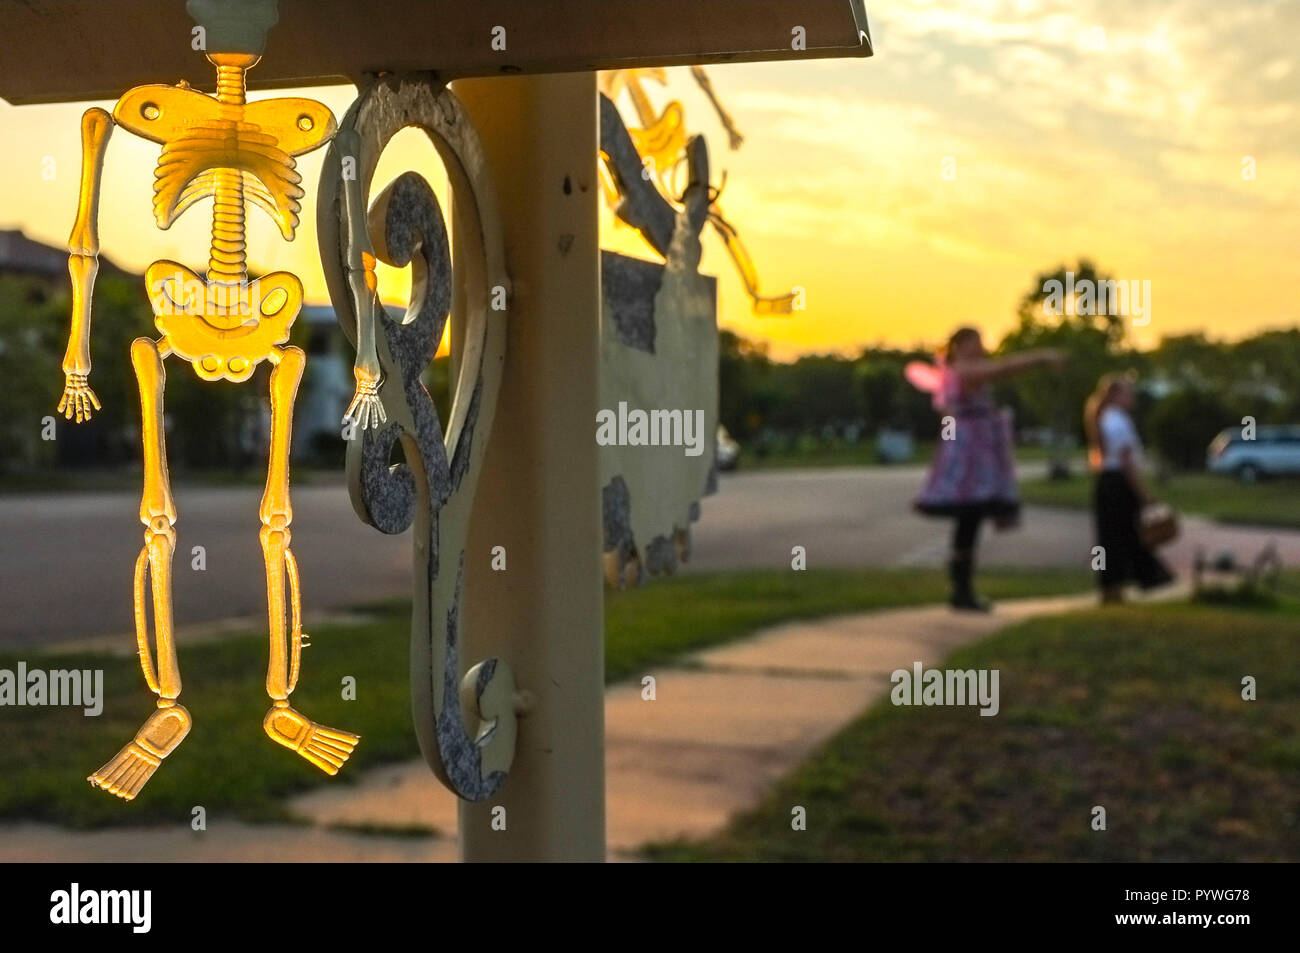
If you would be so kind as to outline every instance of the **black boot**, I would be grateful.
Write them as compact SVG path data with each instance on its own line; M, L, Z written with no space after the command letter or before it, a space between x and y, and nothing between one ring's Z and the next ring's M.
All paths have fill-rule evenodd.
M990 603L977 597L973 591L972 578L974 567L974 560L972 554L954 554L950 560L948 566L952 589L949 604L955 609L968 611L989 612L992 607Z

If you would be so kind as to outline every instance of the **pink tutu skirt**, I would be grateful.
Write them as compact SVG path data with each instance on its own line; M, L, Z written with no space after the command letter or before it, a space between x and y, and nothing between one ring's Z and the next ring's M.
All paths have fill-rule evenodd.
M950 440L940 439L924 486L914 502L915 508L924 514L938 516L953 516L976 511L994 517L1001 524L1013 523L1018 517L1020 504L1013 459L1011 412L977 399L966 403L954 417L955 421Z

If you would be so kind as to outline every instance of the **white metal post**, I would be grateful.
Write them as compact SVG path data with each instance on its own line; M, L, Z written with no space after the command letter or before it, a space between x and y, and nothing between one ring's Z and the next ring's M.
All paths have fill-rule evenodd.
M599 272L596 78L593 73L463 80L452 84L482 139L504 223L508 272L512 282L508 344L496 415L476 496L466 556L462 660L494 656L509 662L530 706L520 723L516 758L503 789L487 802L460 805L462 852L465 860L604 860L604 666L599 465L594 434L599 395L600 276ZM506 570L491 570L492 551L505 547Z

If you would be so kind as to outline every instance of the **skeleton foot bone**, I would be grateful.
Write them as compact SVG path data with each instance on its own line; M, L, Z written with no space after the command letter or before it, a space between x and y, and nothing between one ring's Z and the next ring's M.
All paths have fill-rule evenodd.
M358 735L330 728L317 724L285 704L273 707L264 720L264 727L269 737L281 745L294 751L329 775L334 775L347 760L361 739Z
M108 762L88 778L91 784L125 800L132 800L157 769L163 759L177 747L189 732L192 722L188 711L180 704L174 704L154 712L131 741Z

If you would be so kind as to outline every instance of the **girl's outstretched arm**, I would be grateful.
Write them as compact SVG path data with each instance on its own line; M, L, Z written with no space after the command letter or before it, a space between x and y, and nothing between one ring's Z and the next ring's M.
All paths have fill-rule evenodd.
M1011 376L1043 365L1060 366L1065 362L1065 352L1054 348L1039 348L1000 357L985 357L959 360L952 365L963 385L970 386Z

